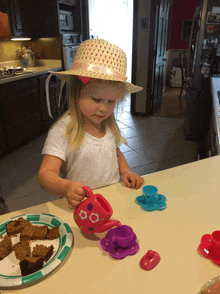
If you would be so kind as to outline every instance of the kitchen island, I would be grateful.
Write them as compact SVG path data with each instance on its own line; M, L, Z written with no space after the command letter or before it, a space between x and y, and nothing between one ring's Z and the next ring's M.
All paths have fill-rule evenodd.
M113 208L112 220L119 220L121 224L130 226L137 236L137 241L140 247L136 254L118 260L111 257L108 252L104 251L99 242L107 233L85 234L79 229L73 218L73 211L68 208L66 199L60 199L0 216L0 223L18 215L24 214L45 213L57 216L69 225L73 233L74 238L73 247L62 263L50 274L34 282L12 289L0 288L0 293L28 293L37 294L41 293L66 294L73 293L82 294L121 293L132 294L137 293L144 294L148 293L153 294L196 294L208 280L219 275L220 267L198 253L197 249L203 234L210 234L214 231L220 229L219 220L219 213L220 199L219 195L220 185L220 155L169 169L143 176L145 185L153 185L157 187L158 193L167 197L167 207L160 211L145 211L135 201L136 197L142 195L142 189L134 190L127 188L122 182L92 191L104 196ZM139 264L141 259L149 249L159 253L161 260L157 266L151 271L144 271Z

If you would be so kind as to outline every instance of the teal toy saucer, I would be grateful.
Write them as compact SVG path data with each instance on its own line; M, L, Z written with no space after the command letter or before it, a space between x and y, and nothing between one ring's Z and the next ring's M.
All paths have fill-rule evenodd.
M157 188L154 186L146 185L148 186L144 186L143 189L144 194L142 196L138 196L136 199L136 202L145 210L151 211L158 210L162 210L166 208L167 206L165 202L166 202L166 198L164 195L158 194L157 193ZM154 191L153 193L151 192Z

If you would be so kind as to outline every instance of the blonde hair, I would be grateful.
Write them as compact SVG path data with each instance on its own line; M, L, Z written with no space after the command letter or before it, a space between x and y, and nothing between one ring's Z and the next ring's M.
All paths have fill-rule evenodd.
M52 127L64 118L70 115L70 120L66 128L65 134L70 147L71 151L78 148L82 145L84 137L86 133L84 126L84 121L83 116L80 110L79 105L80 94L84 86L84 85L76 76L72 76L70 81L69 96L69 109ZM107 119L103 121L103 127L104 131L108 126L115 137L127 145L128 144L123 136L122 137L121 131L118 126L113 112ZM95 80L101 83L104 82L108 82L115 85L122 86L123 88L123 83L116 81L109 81L98 79ZM118 99L116 103L116 107L117 111L120 104L125 100L126 96L124 95Z

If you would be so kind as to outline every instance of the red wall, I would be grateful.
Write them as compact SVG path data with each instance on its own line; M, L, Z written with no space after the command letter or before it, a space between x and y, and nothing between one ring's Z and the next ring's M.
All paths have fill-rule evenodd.
M187 41L181 41L182 20L191 19L193 19L194 14L196 7L200 5L200 0L173 0L172 3L171 8L171 12L170 33L169 37L168 48L167 50L172 49L188 49L189 42Z

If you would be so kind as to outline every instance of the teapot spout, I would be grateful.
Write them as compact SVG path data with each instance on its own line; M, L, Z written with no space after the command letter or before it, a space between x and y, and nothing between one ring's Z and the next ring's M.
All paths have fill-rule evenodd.
M97 232L97 233L101 233L106 231L112 228L113 227L117 226L121 226L121 225L120 221L110 220L109 221L105 223L101 226Z

